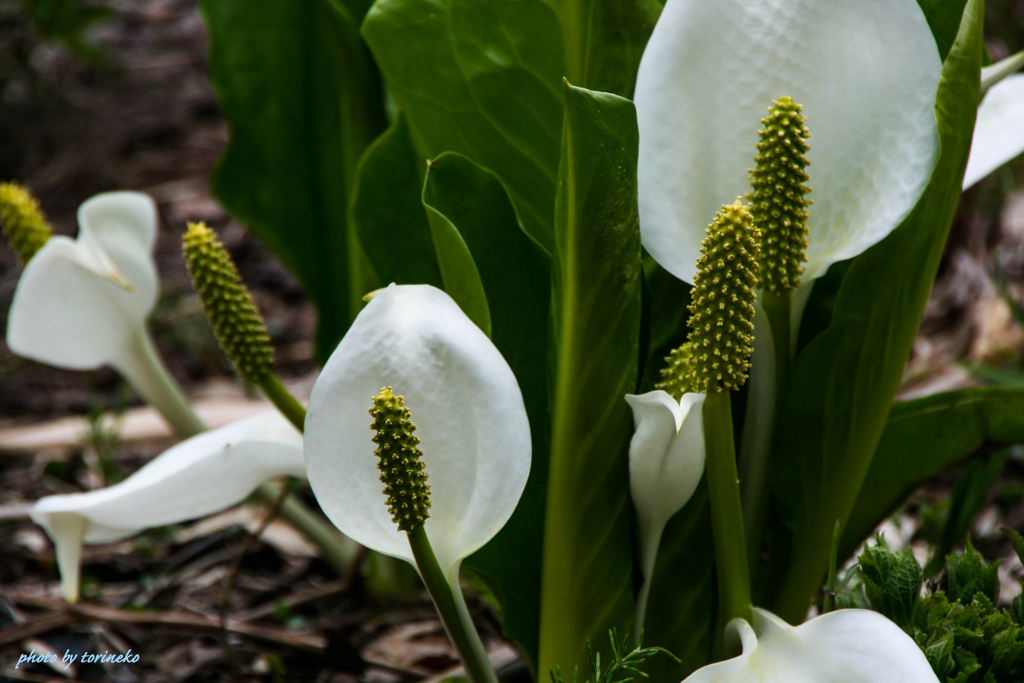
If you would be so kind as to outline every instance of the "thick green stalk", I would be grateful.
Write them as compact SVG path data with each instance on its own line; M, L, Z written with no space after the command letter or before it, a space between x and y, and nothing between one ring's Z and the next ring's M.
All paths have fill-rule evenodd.
M452 584L457 582L457 576L453 577L451 584L440 568L422 523L408 533L409 542L422 578L469 678L472 683L497 683L497 677L491 665L475 628L470 621L461 595L461 588ZM457 599L455 591L460 592Z
M320 549L320 557L341 577L345 574L358 550L358 543L338 533L336 529L292 494L287 494L280 508L279 515ZM284 484L274 481L266 481L257 488L255 493L260 500L270 505L276 503Z
M719 626L716 630L716 643L721 641L722 627L736 617L752 622L750 578L734 443L730 399L730 392L708 392L703 408L707 474L718 586L719 604L718 618Z
M259 384L267 397L293 425L300 432L304 432L304 425L306 414L306 410L282 384L275 374L271 372L265 375Z

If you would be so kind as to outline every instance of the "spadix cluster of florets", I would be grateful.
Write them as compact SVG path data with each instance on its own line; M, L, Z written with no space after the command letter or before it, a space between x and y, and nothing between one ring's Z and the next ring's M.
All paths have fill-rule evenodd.
M430 490L421 451L418 447L420 440L415 434L416 425L411 422L409 409L405 405L403 396L396 396L390 387L385 387L373 399L374 406L368 411L374 419L370 426L376 433L371 439L378 446L374 454L379 458L377 466L387 499L388 508L393 520L401 531L410 532L421 526L429 518Z
M759 135L754 169L750 171L752 192L747 196L751 203L748 208L739 197L732 205L722 206L707 230L701 249L691 295L688 342L668 355L659 387L677 398L685 392L714 393L739 389L747 379L753 347L753 321L758 287L775 295L787 296L799 286L807 246L808 192L806 169L809 133L800 106L787 96L773 102Z

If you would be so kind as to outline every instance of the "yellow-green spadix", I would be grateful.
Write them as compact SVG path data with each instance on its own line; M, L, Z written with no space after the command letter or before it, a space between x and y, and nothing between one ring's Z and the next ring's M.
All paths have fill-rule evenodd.
M147 528L180 522L204 516L240 502L262 482L275 476L286 475L306 478L301 435L278 411L270 411L195 436L169 449L118 484L89 492L47 496L36 503L31 513L32 519L43 527L54 542L65 595L72 602L78 598L79 568L83 543L105 543L125 539Z
M831 263L855 256L890 233L918 202L937 160L938 136L934 105L942 66L935 41L917 0L851 0L831 2L812 0L668 0L642 57L635 93L639 132L638 196L642 243L660 265L679 278L692 284L704 229L719 207L746 193L761 120L770 103L785 95L802 105L812 136L809 157L814 206L809 219L804 284L824 274Z
M753 624L739 619L731 620L726 629L726 639L743 648L740 656L707 666L691 674L683 683L896 683L938 683L938 679L924 654L912 638L894 623L877 612L855 609L833 611L794 627L763 609L753 608Z
M390 286L367 303L327 362L311 392L305 429L306 462L312 489L328 518L345 534L368 548L415 563L407 534L394 522L382 487L369 411L383 387L390 387L410 411L430 491L429 515L423 526L442 571L456 589L461 560L484 545L505 525L519 500L529 475L531 454L530 429L516 377L491 341L477 328L446 293L427 285Z

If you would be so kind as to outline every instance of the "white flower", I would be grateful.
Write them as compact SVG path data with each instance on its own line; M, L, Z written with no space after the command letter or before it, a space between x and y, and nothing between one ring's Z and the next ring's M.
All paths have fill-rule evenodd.
M282 475L306 478L302 448L302 437L288 421L275 410L206 432L175 445L118 484L91 492L48 496L38 501L31 514L33 520L45 529L54 542L65 595L72 603L78 596L80 558L83 543L105 543L124 539L150 527L175 523L204 516L239 503L266 479Z
M131 378L140 363L140 337L145 337L145 323L156 301L159 287L156 269L151 254L156 234L156 206L147 195L134 192L114 192L95 196L81 205L78 214L80 230L77 240L55 235L27 264L16 289L9 314L7 342L12 351L21 356L63 368L85 370L109 364Z
M979 107L968 163L963 182L963 188L967 189L999 167L1024 152L1024 73L1007 77L991 88L984 97Z
M685 679L684 683L898 683L939 683L924 654L913 639L892 622L876 612L855 609L832 611L794 628L767 611L754 608L753 626L736 618L727 627L727 636L741 640L743 653L738 657L704 667Z
M369 413L375 395L385 386L404 397L419 438L432 504L424 527L441 568L459 599L458 576L461 560L488 542L510 518L529 476L531 453L530 429L516 377L491 341L471 322L448 295L432 286L390 286L369 302L331 356L317 380L310 397L305 433L306 462L312 489L328 518L347 536L371 549L415 563L406 533L400 532L390 515L380 479Z
M705 453L702 413L705 394L686 393L678 403L665 391L658 390L641 395L627 395L625 399L633 409L635 431L630 444L629 458L630 488L638 522L641 568L645 581L637 600L635 634L642 628L651 581L660 540L666 525L671 517L685 506L694 493L704 471Z
M702 239L718 208L749 192L748 169L753 168L760 123L772 101L786 95L802 105L811 134L810 164L811 207L805 283L824 274L831 263L854 256L888 235L913 208L927 184L938 156L938 135L934 107L941 67L935 41L916 0L851 0L828 2L797 0L668 0L644 53L639 70L635 96L640 136L638 176L639 209L643 244L659 264L680 279L692 283Z

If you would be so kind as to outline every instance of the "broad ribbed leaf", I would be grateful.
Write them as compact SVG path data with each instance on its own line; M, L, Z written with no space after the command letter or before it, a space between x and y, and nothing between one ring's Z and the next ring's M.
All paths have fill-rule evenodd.
M422 180L418 170L419 162L403 115L399 114L388 130L367 149L360 162L352 200L350 219L378 287L390 284L428 284L441 288L442 281L426 213L421 201Z
M234 216L252 230L298 278L320 313L317 341L317 357L324 361L349 324L349 261L359 256L350 249L346 223L347 202L356 164L365 147L386 127L378 72L357 30L362 17L353 15L349 7L335 0L280 2L273 0L203 0L200 8L210 33L209 74L230 129L230 142L213 176L213 196Z
M987 445L999 446L1024 441L1024 390L1011 388L982 388L943 393L894 405L862 488L844 531L839 550L840 559L848 557L883 520L892 513L918 488L950 467Z
M511 3L488 0L379 0L369 13L362 29L400 106L407 113L414 136L424 155L431 158L447 150L461 153L498 174L507 186L527 232L549 252L553 249L553 218L562 118L562 77L589 88L630 96L639 60L660 8L650 0L519 0Z
M467 559L465 565L482 575L501 600L504 613L503 626L505 634L520 645L534 668L537 661L539 629L540 571L549 446L546 373L550 300L550 260L522 230L509 197L497 177L459 154L446 154L431 162L423 192L424 203L447 221L468 250L486 298L493 341L514 372L522 392L530 423L533 448L530 478L517 509L507 524L489 544Z
M636 192L637 129L633 104L617 96L576 88L565 83L566 101L556 214L552 302L554 375L552 379L552 439L544 539L544 560L541 591L540 674L557 665L565 672L587 671L586 639L597 649L606 644L609 627L627 630L632 610L632 552L630 530L632 512L628 495L628 446L632 433L632 419L623 395L635 392L641 309L641 264Z
M983 2L970 0L957 39L944 65L936 105L941 147L940 159L922 199L900 227L853 262L842 284L829 328L808 345L793 366L788 388L781 403L772 467L773 485L785 520L794 533L793 554L774 612L791 621L801 620L827 569L834 521L847 522L885 425L891 401L898 387L937 268L958 198L977 107L982 48L981 33Z

